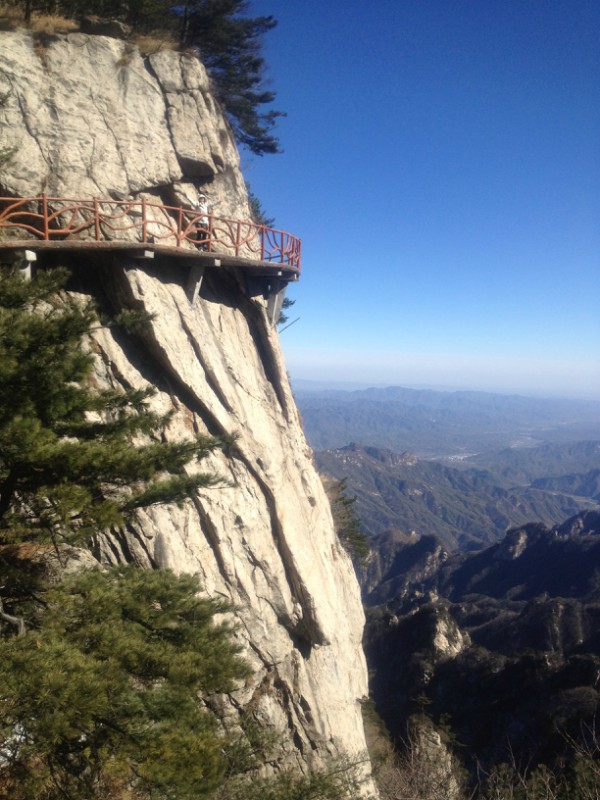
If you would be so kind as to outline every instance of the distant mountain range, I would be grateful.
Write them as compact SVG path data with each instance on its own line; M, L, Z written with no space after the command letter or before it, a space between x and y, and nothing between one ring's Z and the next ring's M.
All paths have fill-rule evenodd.
M295 397L303 418L307 437L313 448L320 450L340 448L354 441L366 446L392 449L399 452L412 451L422 458L460 458L510 447L519 448L551 442L555 443L582 440L600 440L600 402L588 401L541 399L467 391L445 392L390 387L385 389L371 389L356 391L325 390L317 391L295 390Z
M565 490L561 491L558 478L538 478L536 485L511 485L506 468L501 478L484 469L458 468L434 461L421 460L411 453L398 454L391 450L350 444L343 448L316 452L315 457L319 470L338 479L347 478L348 495L356 496L356 512L374 551L369 576L363 576L366 587L370 590L383 576L386 556L393 559L393 543L398 534L434 537L448 551L476 549L496 541L510 528L534 521L551 525L597 504L595 482L588 476L563 478ZM586 467L591 463L600 464L600 444L586 442L569 446L569 467L577 461ZM545 448L543 458L536 455L535 449L528 449L533 464L543 464L552 475L552 448ZM527 474L540 474L533 466L528 471L521 459L517 473L522 481ZM556 447L556 460L564 460L564 445ZM589 489L591 496L578 496ZM568 489L578 489L577 496ZM551 481L546 488L544 480Z
M531 485L535 488L560 493L566 493L579 496L592 498L595 502L600 503L600 469L593 469L583 474L571 474L555 477L541 478L533 481Z
M489 470L502 485L529 484L538 488L561 491L560 486L570 494L594 497L597 491L593 473L600 469L600 441L592 440L563 443L549 443L527 448L506 448L497 452L490 452L464 459L459 466L472 467Z
M475 780L503 761L531 769L541 762L559 770L574 764L577 748L600 743L600 644L600 403L532 399L471 392L437 392L395 388L348 392L295 393L320 472L346 480L347 494L356 497L355 509L372 548L366 562L357 566L367 610L365 648L376 706L398 744L408 739L413 721L429 719Z

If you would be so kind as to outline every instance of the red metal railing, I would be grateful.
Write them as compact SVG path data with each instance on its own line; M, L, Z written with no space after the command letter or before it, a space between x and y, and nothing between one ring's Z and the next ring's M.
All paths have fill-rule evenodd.
M175 206L169 206L144 200L126 201L93 199L88 201L44 196L21 198L0 198L0 242L37 239L43 241L82 240L104 242L138 242L146 246L156 245L188 248L200 245L209 252L229 254L246 259L288 266L299 272L301 260L301 240L283 231L252 223L226 219ZM201 224L208 216L208 226Z

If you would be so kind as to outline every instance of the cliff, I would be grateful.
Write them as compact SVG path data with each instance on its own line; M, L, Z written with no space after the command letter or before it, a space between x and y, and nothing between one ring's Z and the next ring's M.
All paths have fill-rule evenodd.
M228 598L237 607L238 637L255 675L224 703L222 712L234 720L244 708L276 734L281 746L280 762L309 769L333 755L363 756L366 750L359 702L367 693L366 669L361 646L363 616L357 584L349 558L336 539L328 503L307 446L287 378L276 332L268 322L265 299L249 295L243 274L230 267L207 268L197 301L193 305L186 290L189 268L180 260L153 259L141 262L123 255L82 251L38 255L38 269L50 264L67 264L73 272L72 290L95 299L104 311L128 307L149 311L155 318L144 334L133 337L98 328L90 345L96 355L96 382L113 387L156 387L155 408L174 413L168 436L178 440L200 432L237 435L236 447L203 463L226 479L224 486L200 492L192 504L146 510L128 530L113 531L100 545L98 555L107 562L125 561L199 574L207 595ZM166 204L189 203L200 185L221 202L218 214L235 219L250 219L245 186L231 132L212 97L205 70L195 56L167 51L144 57L131 44L115 39L78 33L39 38L26 31L0 32L0 196L36 196L42 193L73 198L153 199Z

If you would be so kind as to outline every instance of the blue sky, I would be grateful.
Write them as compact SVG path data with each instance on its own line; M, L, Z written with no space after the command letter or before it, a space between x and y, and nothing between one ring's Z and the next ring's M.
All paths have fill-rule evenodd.
M280 335L292 380L451 387L600 397L600 3L585 0L251 0L253 15L273 14L280 24L265 37L264 49L278 109L288 113L277 128L284 154L257 158L242 153L244 173L276 226L303 237L303 276L288 294L296 302L289 319L301 319Z

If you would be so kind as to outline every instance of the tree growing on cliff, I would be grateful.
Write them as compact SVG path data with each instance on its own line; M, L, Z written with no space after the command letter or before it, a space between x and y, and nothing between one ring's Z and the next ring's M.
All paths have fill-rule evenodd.
M278 24L272 16L248 17L248 0L144 0L9 0L10 5L23 10L25 22L29 24L32 14L61 14L70 19L78 19L87 14L117 19L130 26L134 34L146 34L172 32L182 48L193 48L197 50L212 79L214 94L220 102L230 122L238 142L256 155L268 154L281 152L278 139L273 133L273 128L283 112L264 108L274 102L275 94L266 87L266 63L262 53L262 37Z
M31 283L0 267L0 797L15 800L75 800L125 796L183 799L205 796L222 784L229 767L228 740L198 698L229 689L233 680L246 676L247 668L239 658L228 626L213 624L214 614L226 610L223 604L199 599L196 579L132 568L94 569L65 578L64 565L69 557L110 527L121 525L135 509L163 502L178 502L217 480L213 474L185 470L221 443L206 437L173 445L160 438L170 419L149 412L146 393L91 390L89 384L93 356L83 343L96 319L92 306L79 304L61 292L65 274L42 272ZM95 561L88 553L88 568Z
M95 532L120 524L137 508L163 502L182 501L198 488L216 483L216 476L198 471L187 472L190 462L199 461L224 442L203 435L189 441L168 443L160 439L169 422L169 415L157 416L146 406L151 391L90 391L86 383L93 365L92 353L81 345L96 317L93 306L81 304L58 294L66 275L61 272L41 272L32 282L24 282L17 274L0 270L0 545L19 541L87 543Z
M370 552L367 536L360 530L360 521L356 514L355 507L356 497L347 497L347 478L337 481L327 476L323 476L322 479L330 504L336 532L340 541L352 558L360 562L364 561Z
M4 636L0 643L0 797L13 800L93 800L128 797L185 800L210 796L224 782L231 765L230 752L240 748L235 738L224 734L213 715L200 703L216 692L227 691L249 672L232 641L229 626L214 624L214 614L226 610L224 604L198 598L198 580L161 571L146 571L131 566L89 571L68 578L44 591L30 616L28 630L21 636Z
M276 26L276 20L271 16L248 17L248 0L185 0L175 8L181 16L179 39L182 45L198 48L202 60L209 72L217 98L221 101L239 142L256 155L280 152L279 143L272 130L278 118L284 116L283 112L262 109L275 100L275 94L265 87L266 62L262 55L262 36Z

